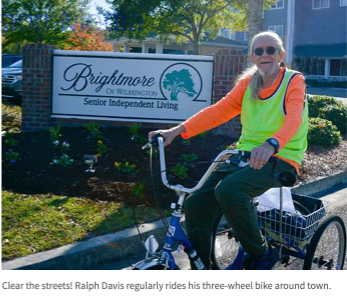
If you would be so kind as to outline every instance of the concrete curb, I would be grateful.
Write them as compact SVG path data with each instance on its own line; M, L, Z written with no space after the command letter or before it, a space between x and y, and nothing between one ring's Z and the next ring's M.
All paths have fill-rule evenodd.
M292 193L302 195L309 195L307 196L314 194L324 191L329 188L333 187L339 184L347 184L347 172L341 172L333 176L323 178L304 184L302 184L298 186L292 188Z
M121 259L145 252L143 244L136 228L132 227L122 231L97 237L84 241L71 244L52 250L35 254L21 258L2 263L2 270L12 270L16 269L27 270L82 270L109 260ZM292 188L293 193L304 195L311 195L315 193L320 192L340 184L347 184L347 172L342 172L331 177L324 178ZM140 231L144 239L151 235L155 235L159 241L163 241L166 234L164 227L163 222L160 220L155 222L146 224L139 226Z

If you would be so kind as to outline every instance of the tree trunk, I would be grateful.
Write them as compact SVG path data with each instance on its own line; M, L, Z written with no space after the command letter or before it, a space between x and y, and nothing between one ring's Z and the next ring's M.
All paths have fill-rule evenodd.
M193 46L194 54L196 55L200 55L200 47L199 43L200 41L200 37L198 33L199 32L194 32L193 35Z
M195 41L193 44L193 48L195 56L196 55L200 55L200 50L199 41Z
M248 10L248 28L249 36L248 41L249 53L251 50L251 43L253 36L262 31L263 29L263 8L264 0L248 0L249 9ZM250 59L249 58L247 63L249 67L252 63Z

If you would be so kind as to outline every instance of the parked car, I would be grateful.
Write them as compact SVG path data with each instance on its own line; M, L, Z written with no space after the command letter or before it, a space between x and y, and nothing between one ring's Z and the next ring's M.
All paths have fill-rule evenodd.
M2 97L7 99L11 102L19 104L21 103L22 95L22 60L19 60L6 68L2 68Z
M17 54L2 54L2 68L6 68L13 64L14 63L20 60L22 60L22 56Z

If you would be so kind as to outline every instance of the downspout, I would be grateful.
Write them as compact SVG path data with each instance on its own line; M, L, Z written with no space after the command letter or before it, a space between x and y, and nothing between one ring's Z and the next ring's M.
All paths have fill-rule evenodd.
M289 0L288 2L287 0L288 5L287 10L287 26L286 47L286 53L287 51L286 57L286 61L289 68L290 68L293 60L293 41L294 37L295 21L295 0Z

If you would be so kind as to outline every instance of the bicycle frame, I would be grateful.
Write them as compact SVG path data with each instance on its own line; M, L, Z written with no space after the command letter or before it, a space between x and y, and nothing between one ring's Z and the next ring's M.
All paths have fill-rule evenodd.
M174 270L177 267L172 252L175 242L179 242L191 260L199 270L204 270L206 268L199 257L187 235L181 226L180 221L183 215L182 210L183 205L186 195L192 193L200 189L222 158L227 155L239 154L239 150L226 150L221 152L215 159L201 179L194 188L186 188L181 185L170 185L167 179L165 157L164 151L163 138L159 136L158 140L160 159L161 176L163 184L168 188L175 191L178 196L178 200L176 204L173 203L171 207L173 211L165 242L162 250L159 252L147 250L147 254L146 259L134 264L133 267L140 270L145 270L155 266L164 266L164 269ZM280 260L284 254L284 256L293 256L300 259L305 259L306 253L301 249L293 246L295 251L287 248L281 243L282 235L282 224L280 222ZM246 254L240 245L235 261L228 267L224 270L238 270L242 269L242 265L243 259ZM276 241L270 238L267 240L271 244ZM142 148L150 147L152 151L152 145L148 144ZM281 203L282 201L282 190L281 192ZM282 212L280 214L282 222Z
M197 185L193 188L186 188L181 185L170 185L167 179L166 171L165 154L164 152L163 137L158 137L160 160L161 178L164 185L168 188L176 192L179 197L177 203L172 205L173 212L163 248L159 253L148 251L146 259L133 265L136 269L144 270L157 265L163 265L171 270L175 269L176 266L174 258L172 254L173 246L175 242L180 242L183 246L185 251L200 271L206 269L193 247L191 242L182 227L180 221L183 215L182 210L183 205L186 195L194 192L202 187L202 186L224 156L232 154L238 154L238 150L226 150L221 152L215 159ZM152 145L148 144L142 148L150 147L152 150Z

